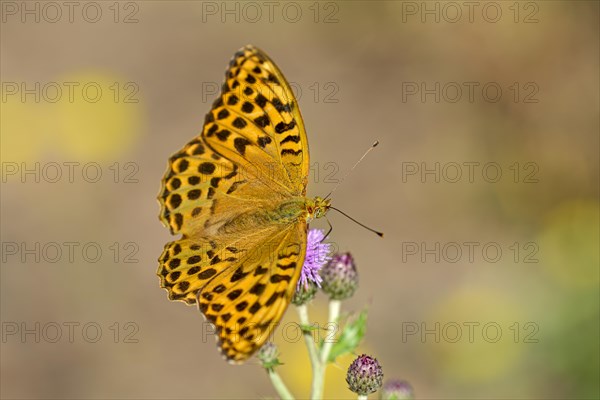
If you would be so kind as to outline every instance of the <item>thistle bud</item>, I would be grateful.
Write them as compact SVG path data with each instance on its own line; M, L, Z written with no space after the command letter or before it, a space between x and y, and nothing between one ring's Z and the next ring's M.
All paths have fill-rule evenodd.
M407 381L394 379L396 380L390 380L385 383L381 392L380 399L385 400L410 400L414 398L414 394L413 390L411 386Z
M317 284L313 281L309 281L305 284L302 284L297 286L295 293L292 299L292 303L297 306L303 305L311 301L315 296L317 292L318 288Z
M383 372L380 364L376 359L363 354L354 360L348 369L346 380L351 391L363 396L376 392L382 386L383 376Z
M343 300L352 296L355 292L358 286L358 273L353 258L350 253L335 254L332 259L321 269L322 285L323 291L328 294L332 300Z
M262 367L269 371L273 370L277 366L281 364L278 358L279 355L279 351L275 343L271 342L266 342L263 346L258 352L257 356L261 363Z

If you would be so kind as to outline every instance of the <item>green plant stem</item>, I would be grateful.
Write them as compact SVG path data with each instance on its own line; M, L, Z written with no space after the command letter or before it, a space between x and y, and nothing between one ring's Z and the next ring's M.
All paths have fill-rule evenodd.
M313 380L311 394L312 392L311 399L320 399L323 397L325 378L325 374L327 366L329 354L332 346L334 342L334 338L329 336L329 332L335 333L337 320L338 319L341 306L341 302L338 300L330 300L329 305L329 312L327 328L327 333L323 343L319 356L317 367L314 371L313 376Z
M321 350L320 359L321 362L325 367L328 362L329 355L332 347L335 341L333 336L337 330L337 321L339 317L341 306L341 301L337 300L330 300L329 304L328 333L324 341L323 346ZM330 337L329 332L331 332L331 336Z
M293 400L294 398L281 378L277 372L272 368L268 370L268 374L271 381L280 398L283 400Z
M303 333L306 345L308 350L312 368L311 399L318 400L322 398L323 388L323 366L320 359L320 355L311 331L305 328L311 326L306 305L302 305L297 307L298 312L301 324L303 328Z
M300 305L296 307L299 316L300 322L303 332L304 339L308 350L313 374L312 376L311 393L311 399L319 399L314 397L315 391L315 384L318 371L320 371L320 363L319 356L313 336L311 331L307 329L310 325L310 321L308 315L308 311L306 305Z
M313 370L314 371L319 362L318 352L311 331L307 329L310 325L307 308L306 305L301 305L296 307L297 309L304 338L309 354L309 356Z
M296 306L303 332L303 334L309 355L313 372L311 388L311 399L316 400L322 399L324 387L326 369L330 352L334 342L334 338L327 335L324 341L323 346L320 352L318 351L311 331L306 328L311 326L306 305ZM329 312L327 328L327 332L336 333L336 324L340 314L341 304L340 300L330 300L329 305Z

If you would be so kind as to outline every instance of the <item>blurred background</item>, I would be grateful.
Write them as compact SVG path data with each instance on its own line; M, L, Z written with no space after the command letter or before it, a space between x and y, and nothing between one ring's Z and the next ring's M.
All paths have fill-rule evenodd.
M46 3L1 1L1 242L1 397L6 398L263 398L276 396L265 373L254 360L236 367L222 361L197 309L169 301L156 276L157 258L171 237L158 220L157 195L168 157L201 131L205 115L217 94L229 59L237 49L250 42L266 51L279 65L296 92L308 132L311 162L309 195L325 195L375 139L381 143L335 193L334 204L357 219L386 233L382 240L333 212L331 240L340 251L351 251L359 267L360 289L342 308L346 312L369 308L367 336L357 351L378 357L386 378L408 379L420 399L594 399L599 395L599 6L597 2L437 2L237 2L163 1ZM310 370L305 348L297 333L281 330L274 335L282 350L281 374L299 398L308 396ZM343 380L351 356L328 368L327 398L354 398ZM326 298L321 294L309 309L313 320L326 321ZM290 306L283 324L297 320ZM311 227L328 227L320 220Z

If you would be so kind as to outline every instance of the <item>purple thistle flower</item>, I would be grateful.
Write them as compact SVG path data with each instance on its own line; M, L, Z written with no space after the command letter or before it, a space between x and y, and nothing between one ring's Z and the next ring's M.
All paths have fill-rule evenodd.
M317 229L308 230L306 254L300 277L297 284L297 291L303 287L308 288L309 282L314 282L319 288L321 285L322 279L320 275L320 270L331 258L330 252L331 248L331 244L322 242L324 238L324 231Z

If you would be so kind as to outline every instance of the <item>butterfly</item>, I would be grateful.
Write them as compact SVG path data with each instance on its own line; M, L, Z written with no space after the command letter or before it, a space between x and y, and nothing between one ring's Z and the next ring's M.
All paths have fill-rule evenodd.
M214 325L220 351L228 361L240 363L246 360L264 344L282 317L294 294L305 257L307 242L307 225L312 219L324 216L330 208L330 199L306 197L309 166L309 153L305 126L292 90L278 67L264 52L253 46L246 46L238 51L230 61L220 95L206 116L201 133L170 157L158 199L161 206L160 219L172 234L181 234L181 238L166 244L159 260L158 276L170 299L196 305L208 321Z

